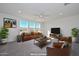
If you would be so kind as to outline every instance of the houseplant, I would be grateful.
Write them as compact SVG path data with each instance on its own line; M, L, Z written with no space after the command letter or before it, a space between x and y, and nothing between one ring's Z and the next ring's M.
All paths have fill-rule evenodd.
M73 37L77 37L78 33L79 33L79 29L75 28L73 28L72 31L72 35Z
M8 31L10 31L6 28L1 28L0 31L0 44L6 43L7 41L7 39L6 39L8 36Z
M79 29L75 28L72 28L72 37L74 41L75 41L75 40L79 33Z

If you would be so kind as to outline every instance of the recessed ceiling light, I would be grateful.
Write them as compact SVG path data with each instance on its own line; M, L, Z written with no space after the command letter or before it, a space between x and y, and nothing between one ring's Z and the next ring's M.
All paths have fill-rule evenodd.
M63 13L59 13L59 15L63 15Z
M21 9L20 11L19 9L18 13L22 13Z
M38 16L41 18L44 16L40 15Z

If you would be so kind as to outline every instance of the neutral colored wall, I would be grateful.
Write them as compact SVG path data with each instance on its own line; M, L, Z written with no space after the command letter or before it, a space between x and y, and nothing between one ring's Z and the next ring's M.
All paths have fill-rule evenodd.
M54 20L53 18L52 20L50 19L51 20L47 22L45 28L46 33L45 33L47 36L47 32L52 30L51 29L51 28L58 27L62 28L61 29L61 33L66 36L71 36L71 29L75 27L79 28L79 15L75 15L77 16L73 16L60 19Z

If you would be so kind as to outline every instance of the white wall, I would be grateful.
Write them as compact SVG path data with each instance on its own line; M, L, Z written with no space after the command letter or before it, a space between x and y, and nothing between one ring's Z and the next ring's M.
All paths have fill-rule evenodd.
M24 30L22 29L27 30L26 28L20 28L18 24L20 24L18 22L21 20L27 20L19 17L16 17L11 15L5 14L0 13L0 27L4 26L3 25L3 19L4 17L14 19L17 21L17 26L16 28L9 28L9 35L7 39L8 42L11 42L16 40L16 36L19 34L21 29ZM43 28L40 29L43 30ZM42 25L43 25L43 24L42 23Z
M58 27L62 28L61 29L61 33L66 36L71 36L71 29L75 27L79 28L79 15L75 16L67 17L66 18L54 20L55 19L51 19L48 23L47 21L45 29L46 33L45 33L47 36L47 32L52 30L51 29L51 28Z

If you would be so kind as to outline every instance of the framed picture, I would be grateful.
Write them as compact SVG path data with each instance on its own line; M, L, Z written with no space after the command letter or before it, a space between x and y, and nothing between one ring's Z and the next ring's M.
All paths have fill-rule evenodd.
M3 26L6 28L14 28L18 25L16 25L16 20L14 19L7 18L3 18Z

